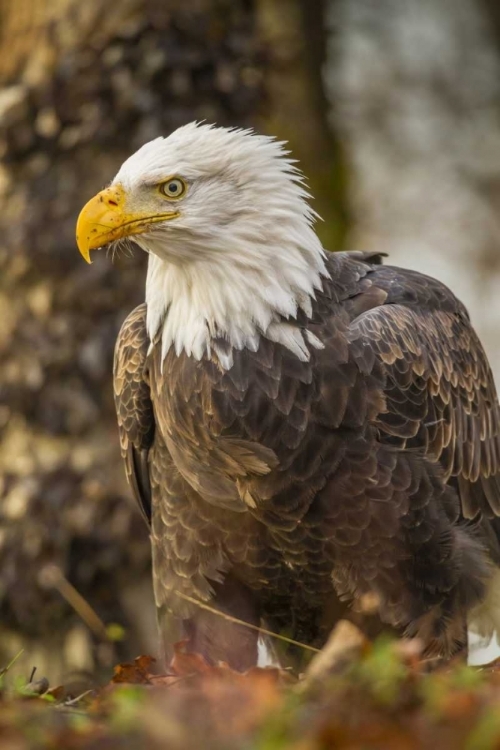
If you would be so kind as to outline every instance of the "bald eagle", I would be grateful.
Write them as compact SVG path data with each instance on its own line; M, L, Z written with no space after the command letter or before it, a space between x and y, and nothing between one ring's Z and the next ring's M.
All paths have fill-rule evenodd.
M331 628L336 599L354 604L367 593L376 597L382 622L422 638L428 650L447 656L466 643L467 626L484 634L500 625L499 563L500 465L499 405L489 364L463 305L442 283L418 273L382 264L380 255L363 252L326 254L314 230L315 215L300 173L281 142L246 131L193 123L144 145L124 163L110 185L87 203L77 221L77 244L87 262L90 250L131 239L149 255L145 301L126 318L115 345L114 388L121 447L129 483L150 527L155 597L165 646L182 637L212 664L221 659L242 670L256 663L259 624L319 647ZM246 622L252 629L218 616L217 611Z

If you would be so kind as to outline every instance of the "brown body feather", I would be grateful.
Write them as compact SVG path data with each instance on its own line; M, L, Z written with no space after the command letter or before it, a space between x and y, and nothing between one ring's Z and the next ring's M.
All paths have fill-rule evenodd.
M462 305L443 284L416 273L381 265L378 257L356 253L332 255L327 262L331 276L314 302L312 318L299 317L296 325L313 333L325 348L310 347L310 361L302 362L289 350L262 337L257 351L234 351L234 365L225 372L216 355L200 361L170 350L162 364L161 345L147 340L144 305L133 311L120 330L115 359L115 396L122 449L131 486L151 526L156 603L169 622L166 639L172 641L183 634L212 661L222 658L243 669L256 659L256 634L200 610L179 596L179 592L257 625L263 617L271 628L285 628L291 636L320 646L327 633L336 596L351 601L366 593L376 593L384 622L423 636L429 647L446 655L463 642L466 614L483 600L499 553L493 518L500 512L500 418L494 383L484 352ZM216 341L214 351L225 350L226 342Z

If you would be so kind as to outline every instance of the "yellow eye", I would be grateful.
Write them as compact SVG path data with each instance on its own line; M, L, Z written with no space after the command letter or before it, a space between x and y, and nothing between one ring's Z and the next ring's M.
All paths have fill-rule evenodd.
M159 187L160 192L166 197L170 199L177 199L181 197L186 191L186 185L182 179L178 178L172 178L161 184Z

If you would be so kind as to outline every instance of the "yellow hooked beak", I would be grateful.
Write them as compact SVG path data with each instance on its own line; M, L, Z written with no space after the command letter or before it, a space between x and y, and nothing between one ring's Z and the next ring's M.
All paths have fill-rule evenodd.
M178 217L180 212L172 211L153 215L141 212L130 212L125 209L127 194L121 185L114 185L103 190L95 196L84 206L78 218L76 230L76 240L80 253L87 262L91 264L90 255L91 250L104 246L117 239L146 232L153 224Z

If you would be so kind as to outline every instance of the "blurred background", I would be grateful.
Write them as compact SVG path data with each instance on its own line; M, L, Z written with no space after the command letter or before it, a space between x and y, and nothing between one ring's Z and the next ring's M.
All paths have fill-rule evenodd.
M114 341L123 318L143 297L145 255L114 260L98 253L91 268L82 261L74 242L75 221L81 206L113 177L123 160L145 142L194 119L253 128L287 140L306 175L323 221L317 228L326 248L388 251L392 263L416 268L446 281L468 306L499 379L500 351L496 341L500 318L500 8L498 0L119 0L0 0L0 668L18 653L23 670L35 666L52 681L106 672L114 662L157 650L150 579L148 534L124 481L112 400L111 372Z

